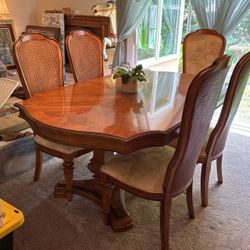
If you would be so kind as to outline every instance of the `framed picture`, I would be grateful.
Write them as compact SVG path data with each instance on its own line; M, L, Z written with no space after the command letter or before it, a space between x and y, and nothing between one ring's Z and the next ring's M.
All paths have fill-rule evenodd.
M7 24L0 24L0 59L3 64L7 66L7 69L15 68L15 66L12 52L13 50L13 44L15 40L13 31L12 26L9 22L9 24L5 23Z
M45 35L58 41L60 40L60 28L56 27L42 26L33 25L29 25L27 26L26 27L26 33L37 33Z

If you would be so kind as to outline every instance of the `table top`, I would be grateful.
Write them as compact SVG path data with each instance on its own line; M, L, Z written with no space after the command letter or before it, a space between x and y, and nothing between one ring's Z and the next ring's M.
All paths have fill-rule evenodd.
M115 80L110 76L102 77L91 80L85 82L67 86L36 94L31 98L18 105L21 116L29 122L35 133L48 139L57 142L77 146L99 148L126 153L145 147L150 146L162 145L166 144L172 133L179 127L183 110L186 93L193 76L192 75L169 72L156 72L150 71L145 73L147 81L138 85L138 93L134 94L129 94L121 92L120 87L120 79Z

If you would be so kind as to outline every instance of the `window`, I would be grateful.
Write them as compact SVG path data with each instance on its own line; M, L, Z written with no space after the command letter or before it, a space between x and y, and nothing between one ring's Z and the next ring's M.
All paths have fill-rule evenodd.
M137 45L138 61L148 62L148 64L153 64L157 62L167 60L170 56L174 56L178 57L178 53L180 44L180 37L182 28L182 24L184 8L184 0L152 0L152 2L145 17L141 23L138 30Z
M233 64L236 64L239 59L250 50L250 10L249 10L246 16L241 21L234 31L234 32L230 34L226 37L227 43L226 49L225 53L230 54L233 56Z
M225 53L232 55L233 59L232 64L233 64L230 70L231 74L236 64L243 55L250 51L250 9L245 17L239 24L232 33L226 36L226 46ZM238 130L247 132L249 135L250 129L250 79L244 93L238 110L234 120L232 128L236 128ZM187 0L185 3L184 19L183 28L183 32L182 39L189 33L198 29L199 27L195 14L191 6L190 1ZM215 122L219 118L220 110L216 110L214 118ZM180 69L182 65L182 62L180 62ZM230 71L228 75L230 77Z
M192 8L191 4L189 0L186 0L185 3L184 14L183 27L182 36L182 40L183 40L185 36L191 32L195 31L199 29L199 25L194 11Z
M250 11L249 9L248 13L235 29L234 32L226 36L226 46L225 53L233 56L233 65L235 65L240 58L246 53L249 51L250 45ZM199 29L199 25L196 17L189 0L186 0L185 2L183 28L182 37L182 41L186 35L191 32L195 31ZM233 66L231 70L232 71L233 70Z
M245 54L250 51L250 9L247 14L243 20L239 24L236 28L233 33L232 33L226 37L227 41L227 44L225 53L229 54L233 56L233 65L230 71L232 71L235 65L241 57ZM238 110L233 123L233 127L241 130L242 131L246 131L250 132L250 77L248 83L245 90Z

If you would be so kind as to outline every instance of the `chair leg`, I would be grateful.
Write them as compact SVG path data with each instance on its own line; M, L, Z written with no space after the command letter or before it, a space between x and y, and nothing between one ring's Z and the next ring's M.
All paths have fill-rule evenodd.
M161 238L161 249L164 250L168 250L169 248L169 233L170 219L170 215L172 199L170 198L161 201L160 215L160 220Z
M114 187L111 183L107 183L105 182L103 187L102 190L102 213L103 217L102 218L105 225L108 225L110 222L110 218L111 206L112 196L114 188Z
M208 191L209 179L211 167L211 161L207 161L207 162L202 164L201 182L201 194L202 204L204 207L208 206Z
M217 171L218 183L221 184L223 183L222 167L222 156L223 156L222 154L219 158L218 157L216 161L217 165Z
M194 212L193 201L193 181L188 188L186 194L187 207L188 207L189 216L191 219L195 218Z
M74 164L73 159L72 157L66 158L66 156L63 160L64 172L65 181L66 191L66 198L68 202L72 201L73 197L73 173L74 169L73 166Z
M123 209L127 212L125 213L130 214L128 210L126 205L125 194L126 193L125 190L120 189L121 205L122 203Z
M42 161L43 157L43 153L37 148L39 147L36 147L36 163L34 177L33 179L35 182L38 181L41 173L43 160Z

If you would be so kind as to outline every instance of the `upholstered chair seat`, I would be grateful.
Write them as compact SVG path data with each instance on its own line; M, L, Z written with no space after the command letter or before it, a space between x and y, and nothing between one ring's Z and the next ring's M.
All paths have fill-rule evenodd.
M36 143L45 147L48 148L55 150L64 154L70 155L71 154L78 152L80 150L82 150L82 148L78 147L71 146L57 143L50 141L38 135L36 135L34 139Z
M155 147L143 149L135 152L128 155L119 155L109 160L106 164L101 167L101 171L111 176L119 181L128 185L136 189L150 193L163 193L163 188L164 178L167 171L168 165L174 155L175 149L167 146L165 147Z

